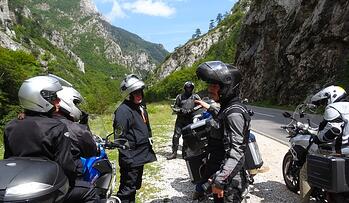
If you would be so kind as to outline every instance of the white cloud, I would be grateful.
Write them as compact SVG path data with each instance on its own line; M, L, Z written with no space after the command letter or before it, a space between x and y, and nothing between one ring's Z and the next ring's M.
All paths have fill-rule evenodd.
M119 2L119 0L94 0L94 2L96 5L99 4L106 4L111 5L110 11L106 13L103 13L103 15L110 23L114 20L118 18L124 18L127 16L125 12L122 8ZM101 11L100 13L102 13Z
M148 15L155 16L168 17L172 15L176 12L175 8L171 7L162 1L160 0L135 0L137 1L131 3L127 2L122 4L122 8L123 8L130 11L134 13L138 13Z
M121 7L118 1L109 0L107 1L112 1L112 8L110 12L106 14L106 18L111 21L117 18L122 18L126 17L126 15L122 8Z

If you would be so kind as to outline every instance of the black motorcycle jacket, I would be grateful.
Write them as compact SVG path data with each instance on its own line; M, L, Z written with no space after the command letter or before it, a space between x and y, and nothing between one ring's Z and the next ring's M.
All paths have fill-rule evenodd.
M72 152L74 157L85 157L83 158L97 156L98 153L96 143L91 132L86 125L80 124L72 121L68 119L61 115L56 115L55 113L54 118L58 119L67 126L69 132L72 145Z
M240 103L238 99L234 99L226 105L223 105L218 114L217 119L221 126L221 133L222 137L219 142L217 139L210 139L213 140L217 140L216 142L217 147L225 148L225 157L222 162L220 170L215 174L214 184L218 187L224 189L224 186L231 183L235 176L239 173L244 173L243 168L245 160L244 156L247 144L250 122L251 119L245 106Z
M63 123L56 119L50 118L40 114L32 115L30 113L26 113L26 117L22 120L14 119L7 124L4 131L4 144L5 148L4 159L15 156L20 157L40 157L49 159L55 161L61 166L68 178L70 183L73 183L76 177L77 172L77 168L75 164L70 150L71 144L68 130Z
M88 130L86 125L83 125L69 120L62 115L56 114L54 114L53 117L59 120L66 125L67 128L70 136L69 137L71 141L71 152L73 156L73 158L77 167L77 175L82 177L83 173L83 165L80 159L80 157L88 157L97 156L97 147L92 135L92 133Z
M184 120L189 120L193 117L191 115L195 106L194 100L198 100L202 99L198 96L200 95L194 94L183 93L178 95L177 95L173 108L177 114L177 119Z
M129 100L125 100L117 109L114 114L114 120L113 125L115 138L125 138L129 141L130 149L119 149L119 162L120 166L129 167L135 167L143 165L150 162L156 161L155 153L152 148L151 138L152 136L151 130L149 122L148 114L144 106L135 104Z

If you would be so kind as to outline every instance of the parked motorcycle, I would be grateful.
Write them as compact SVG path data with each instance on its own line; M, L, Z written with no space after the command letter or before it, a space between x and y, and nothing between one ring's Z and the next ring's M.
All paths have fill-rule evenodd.
M296 108L292 116L288 111L283 113L283 117L291 119L290 123L284 126L280 126L289 134L290 149L285 155L283 159L282 166L282 172L285 183L287 188L294 193L298 193L300 188L300 171L306 161L308 154L316 154L318 151L318 146L315 144L313 144L313 136L317 134L318 128L316 127L312 127L310 119L307 119L307 123L300 122L295 118L298 114L300 119L304 119L307 110L314 108L314 106L310 104L299 104ZM326 197L326 193L322 188L318 188L314 187L311 196L320 202L327 202Z
M68 180L60 166L56 162L36 157L14 157L0 161L0 174L4 174L0 176L0 202L31 202L39 203L43 202L48 203L58 203L63 202L69 188L69 184ZM99 149L99 156L85 159L84 164L84 179L94 184L102 202L109 203L114 203L121 202L117 197L111 196L113 190L115 186L116 178L115 171L115 163L110 162L106 154L105 149L124 148L128 148L128 143L124 140L117 140L113 142L108 141L111 134L104 138L98 137L97 142Z

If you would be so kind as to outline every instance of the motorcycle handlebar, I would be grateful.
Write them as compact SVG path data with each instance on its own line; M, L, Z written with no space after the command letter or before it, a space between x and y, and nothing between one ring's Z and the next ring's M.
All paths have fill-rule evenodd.
M127 149L129 148L125 145L119 144L120 143L106 142L108 143L104 143L104 148L109 149L116 149L114 148L123 149Z

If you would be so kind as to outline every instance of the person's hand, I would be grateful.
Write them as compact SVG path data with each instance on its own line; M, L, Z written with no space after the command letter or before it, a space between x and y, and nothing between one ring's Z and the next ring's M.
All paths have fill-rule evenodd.
M194 103L201 106L206 109L207 109L211 106L209 104L201 100L194 100Z
M224 196L224 190L220 188L216 187L215 186L213 183L212 188L212 192L213 194L217 194L218 198L223 198Z

